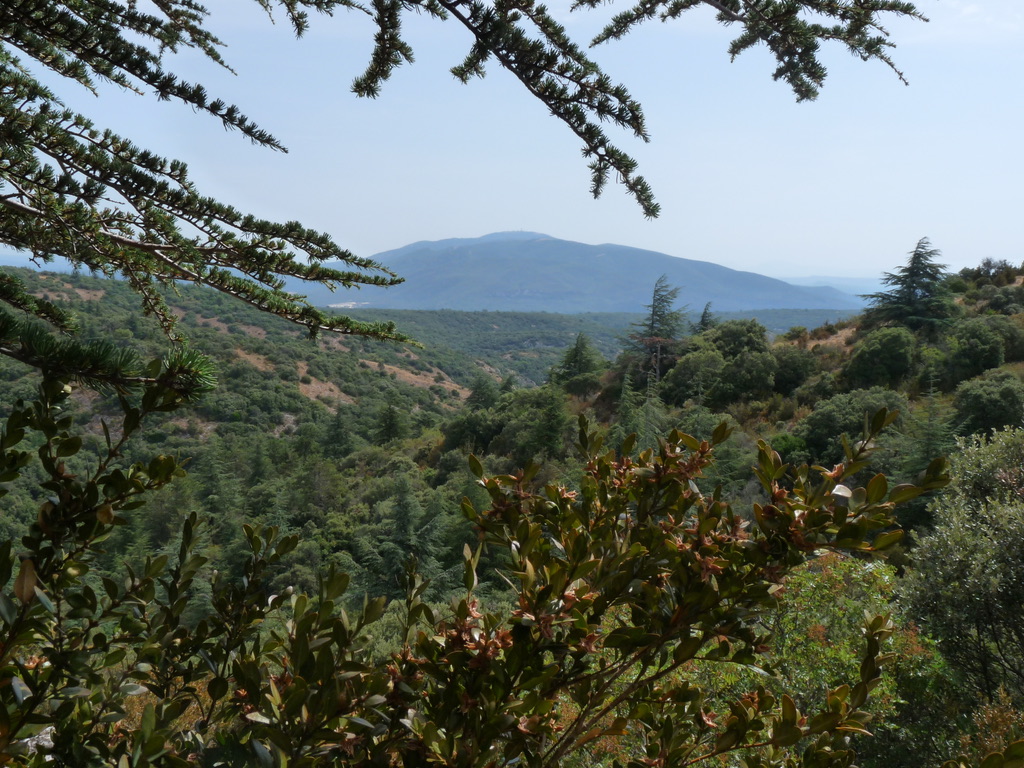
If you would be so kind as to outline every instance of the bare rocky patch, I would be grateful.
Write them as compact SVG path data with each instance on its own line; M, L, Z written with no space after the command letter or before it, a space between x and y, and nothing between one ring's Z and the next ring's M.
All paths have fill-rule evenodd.
M274 371L274 365L269 359L262 355L246 351L240 348L236 348L235 351L236 356L261 371Z
M310 375L308 364L304 360L297 363L297 369L300 380L298 387L301 394L309 399L321 402L332 412L336 412L336 406L331 406L331 400L336 404L355 404L354 398L342 392L336 384L320 380ZM310 379L308 383L301 381L306 378Z
M360 362L364 363L374 369L381 370L389 375L394 374L395 379L404 383L421 388L429 388L436 385L440 386L450 391L457 391L459 398L465 398L469 393L469 389L457 383L437 368L425 372L412 370L361 358Z

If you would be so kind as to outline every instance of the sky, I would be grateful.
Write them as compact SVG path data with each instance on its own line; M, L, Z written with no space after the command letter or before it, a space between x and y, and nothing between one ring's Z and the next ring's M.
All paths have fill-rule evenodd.
M589 194L589 173L575 137L509 75L492 65L486 78L462 86L447 70L461 61L471 42L463 28L420 16L409 16L404 29L417 61L402 68L375 99L359 99L348 88L366 65L374 31L369 18L357 13L315 18L308 34L298 41L282 18L275 26L251 0L217 0L209 24L228 45L223 54L236 75L192 54L179 55L171 68L241 108L289 148L287 155L255 146L214 119L179 104L105 89L99 99L77 91L67 100L102 125L122 132L143 146L186 161L201 191L267 219L294 220L325 232L362 257L415 242L523 229L579 242L622 244L779 277L827 276L874 277L900 266L921 237L929 237L953 270L989 258L1024 261L1020 235L1024 204L1024 5L1018 0L919 0L929 23L894 19L887 25L897 48L891 53L911 84L905 87L882 62L861 62L839 47L822 51L829 75L818 101L797 104L786 84L772 82L773 61L762 48L730 62L726 49L734 33L699 8L672 22L643 25L626 38L597 47L591 54L615 80L625 83L644 106L652 141L648 145L609 127L613 141L636 158L663 209L660 218L649 221L622 188L611 184L596 202ZM575 38L588 41L621 6L568 14L568 2L555 0L551 8Z

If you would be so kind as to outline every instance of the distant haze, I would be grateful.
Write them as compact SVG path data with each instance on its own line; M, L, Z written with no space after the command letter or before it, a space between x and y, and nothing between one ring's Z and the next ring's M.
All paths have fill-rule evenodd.
M311 302L318 304L367 308L480 310L571 313L590 312L639 312L649 303L655 281L664 273L672 285L679 287L679 303L699 312L708 301L717 312L765 309L808 309L857 310L863 302L855 295L827 287L796 286L764 275L734 270L709 262L678 258L661 253L615 244L591 245L558 239L542 234L522 231L496 233L481 237L417 242L373 257L406 279L404 284L388 289L368 287L345 294L331 294L306 286Z
M481 310L566 313L605 312L641 312L650 301L654 283L663 273L679 290L679 304L698 314L709 301L718 312L775 309L859 310L864 304L857 294L877 291L877 282L869 279L813 277L791 278L789 282L750 272L737 271L709 262L679 258L656 252L615 244L592 245L564 240L533 232L516 231L490 234L482 237L421 241L376 255L372 258L405 278L404 284L388 289L370 287L333 293L319 285L290 281L287 289L305 296L315 305L352 308ZM67 261L58 258L39 267L25 254L0 254L0 264L64 272L72 270Z

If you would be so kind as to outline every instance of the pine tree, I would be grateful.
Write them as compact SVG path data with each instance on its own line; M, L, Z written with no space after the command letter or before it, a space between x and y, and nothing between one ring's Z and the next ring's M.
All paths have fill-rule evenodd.
M339 408L328 425L323 449L325 456L337 459L348 455L354 448L354 432L350 417L344 410Z
M404 438L408 432L408 424L406 419L394 404L388 402L380 411L377 418L374 435L378 444L384 444Z
M910 254L907 264L894 272L885 274L883 282L890 290L867 295L870 306L864 314L863 324L868 327L893 324L903 325L913 330L921 330L932 336L942 324L956 312L956 307L944 286L945 266L936 262L942 251L933 247L927 238L922 238Z
M665 356L666 352L681 333L685 322L685 309L676 309L675 305L680 288L669 286L667 275L662 274L653 287L651 304L645 305L646 312L645 319L632 325L633 331L629 336L631 350L642 357L639 362L639 372L644 379L651 377L657 383L669 366Z
M0 431L1 497L28 466L44 476L38 518L16 545L0 542L0 628L0 756L66 765L240 764L373 765L404 760L480 767L511 759L538 766L563 765L594 732L609 735L608 714L628 710L619 733L639 734L651 758L715 744L709 756L795 744L815 766L850 765L845 736L864 727L861 707L878 672L879 644L889 630L881 616L869 623L860 683L833 693L831 709L805 727L790 698L747 697L732 707L745 715L719 727L702 707L703 691L665 675L697 659L754 664L761 640L757 619L773 584L815 547L881 548L894 534L863 540L890 525L889 504L862 505L854 533L836 542L836 506L828 490L855 470L840 466L810 495L808 477L788 478L772 509L743 541L735 535L746 524L723 503L690 492L713 449L675 444L635 465L616 465L583 423L579 442L591 467L580 483L594 492L579 495L554 485L538 497L509 474L486 480L494 509L467 509L489 545L524 566L509 585L536 617L480 616L474 595L481 551L466 547L465 596L436 623L417 581L407 599L409 623L420 617L432 626L413 637L413 649L385 669L365 658L367 628L384 613L384 599L367 599L341 611L350 580L343 573L323 573L315 598L269 587L289 554L305 557L316 545L270 527L245 525L237 548L217 525L209 535L237 561L242 579L207 572L196 539L204 524L194 511L185 517L176 551L146 560L119 579L84 578L96 561L98 545L156 490L185 474L181 461L165 454L131 465L120 448L151 419L184 406L214 385L207 361L182 346L151 364L109 344L70 343L0 312L0 353L39 369L41 384L33 402L15 404ZM396 338L395 328L328 316L283 290L282 278L295 277L339 285L392 284L396 277L299 224L261 221L199 193L183 164L162 158L64 108L57 93L31 73L34 66L88 87L95 78L156 92L214 116L259 144L279 149L279 142L221 100L164 69L163 53L192 48L221 64L218 41L203 26L207 12L193 0L123 0L6 0L0 4L0 243L124 277L172 335L174 325L160 294L173 281L197 282L318 331ZM345 0L278 0L298 33L307 27L306 9L356 8L371 13L380 28L370 66L354 88L369 97L411 52L398 34L402 12L422 10L464 24L476 41L456 75L468 80L495 58L579 135L592 162L594 192L614 170L652 216L657 210L632 160L610 144L598 124L604 119L646 136L639 106L579 51L543 8L526 3L375 2L371 10ZM800 98L812 98L825 73L815 57L819 40L839 40L861 56L889 62L877 14L919 15L901 0L710 1L723 22L742 26L733 54L764 41ZM114 392L124 419L104 425L105 448L81 475L64 466L84 445L66 412L73 382ZM66 310L28 294L15 280L0 275L0 300L66 331L74 326ZM619 15L599 39L615 38L660 10L669 18L702 3L654 0ZM238 465L224 485L199 501L227 522L241 511ZM595 707L562 724L549 715L580 690L598 691ZM782 488L770 451L761 451L758 474L767 492ZM45 728L54 736L47 754L14 756ZM608 666L604 622L621 623L607 649L628 662ZM583 619L564 621L549 610L551 598ZM551 659L572 659L552 685ZM199 616L192 597L201 590L209 595ZM701 542L690 542L693 519L701 520ZM345 271L322 268L325 259L342 259ZM596 512L594 523L581 538L579 522ZM545 427L559 416L553 398ZM629 667L640 674L622 687ZM704 554L711 541L722 557Z
M711 310L711 302L706 302L700 318L697 323L692 325L692 333L695 335L702 333L711 329L717 325L719 321Z
M551 370L551 380L555 383L561 384L575 377L585 374L592 373L600 368L602 363L600 356L593 348L588 337L583 333L578 333L573 345L567 350L558 366Z
M63 105L60 83L92 88L99 80L181 102L218 120L259 145L280 150L284 146L227 101L166 68L165 54L189 48L222 66L221 43L206 26L208 10L191 0L162 0L142 8L133 0L85 0L71 4L48 0L11 0L0 5L0 244L26 250L43 263L56 255L106 275L121 274L142 296L146 312L155 314L171 333L174 321L161 296L168 285L180 281L201 283L305 326L312 335L322 330L395 338L395 327L328 315L283 289L284 278L299 278L333 286L392 285L399 279L380 265L348 252L326 235L297 224L261 220L203 194L190 179L185 163L164 157L106 129ZM356 95L375 97L397 66L412 60L412 51L399 34L403 13L423 12L464 25L474 41L465 59L451 71L463 81L483 75L489 59L508 69L579 137L591 162L593 192L598 195L613 173L651 217L659 210L633 159L611 144L601 125L607 122L648 139L642 108L622 85L616 84L573 41L542 5L483 3L470 7L453 0L416 0L402 4L383 2L369 8L348 0L259 0L266 13L278 4L299 36L309 27L308 11L360 10L371 15L379 28L368 68L352 85ZM729 52L734 56L763 42L780 63L773 76L788 81L799 100L814 98L826 74L816 55L821 40L838 41L863 58L880 60L895 70L879 18L883 13L922 18L912 4L898 0L842 2L754 0L673 2L645 1L615 17L594 43L621 37L641 22L661 13L667 19L704 3L717 9L719 22L740 27ZM70 331L75 322L65 309L29 295L14 279L0 273L0 300ZM341 270L323 267L325 260L341 260ZM579 6L597 6L597 0L583 0Z
M643 393L634 387L631 377L626 373L623 378L620 398L618 403L616 424L611 431L610 436L611 444L618 448L629 435L637 435L636 445L648 445L651 437L646 432L647 423L645 417L646 399Z
M497 404L500 394L498 386L491 377L483 373L479 373L474 378L471 384L471 390L465 402L466 407L476 410L485 410L493 407Z
M600 377L598 373L605 363L598 353L594 350L585 334L579 332L572 347L567 350L559 364L551 369L549 378L551 382L560 386L568 393L580 397L586 397L600 389Z

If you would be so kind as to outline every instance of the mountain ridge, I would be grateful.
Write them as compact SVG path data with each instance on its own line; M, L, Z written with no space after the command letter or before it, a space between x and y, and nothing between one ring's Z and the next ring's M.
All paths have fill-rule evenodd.
M845 291L811 278L791 278L794 282L729 268L712 262L672 256L654 251L609 243L593 245L570 241L531 231L505 231L477 237L419 241L373 255L372 259L407 279L405 283L392 288L363 287L358 293L335 293L322 286L290 279L286 289L306 297L314 305L341 308L478 311L548 312L561 314L639 312L649 303L654 282L664 273L672 285L680 287L679 304L697 313L709 302L715 311L728 312L774 309L808 309L850 312L862 309L865 301L855 293ZM39 269L26 254L0 254L0 263ZM42 268L54 271L71 271L71 266L59 258Z
M711 262L672 256L658 252L610 243L592 245L559 239L542 233L516 231L493 233L475 238L451 238L435 241L418 241L371 257L406 278L406 283L387 289L364 287L348 301L337 301L342 297L309 291L309 300L316 304L326 303L341 308L492 310L499 311L542 311L569 314L585 312L637 312L649 301L654 282L664 273L671 284L680 288L679 303L697 311L709 302L718 311L737 311L759 309L805 309L858 310L864 305L858 297L826 286L816 287L798 286L757 273L735 270Z

